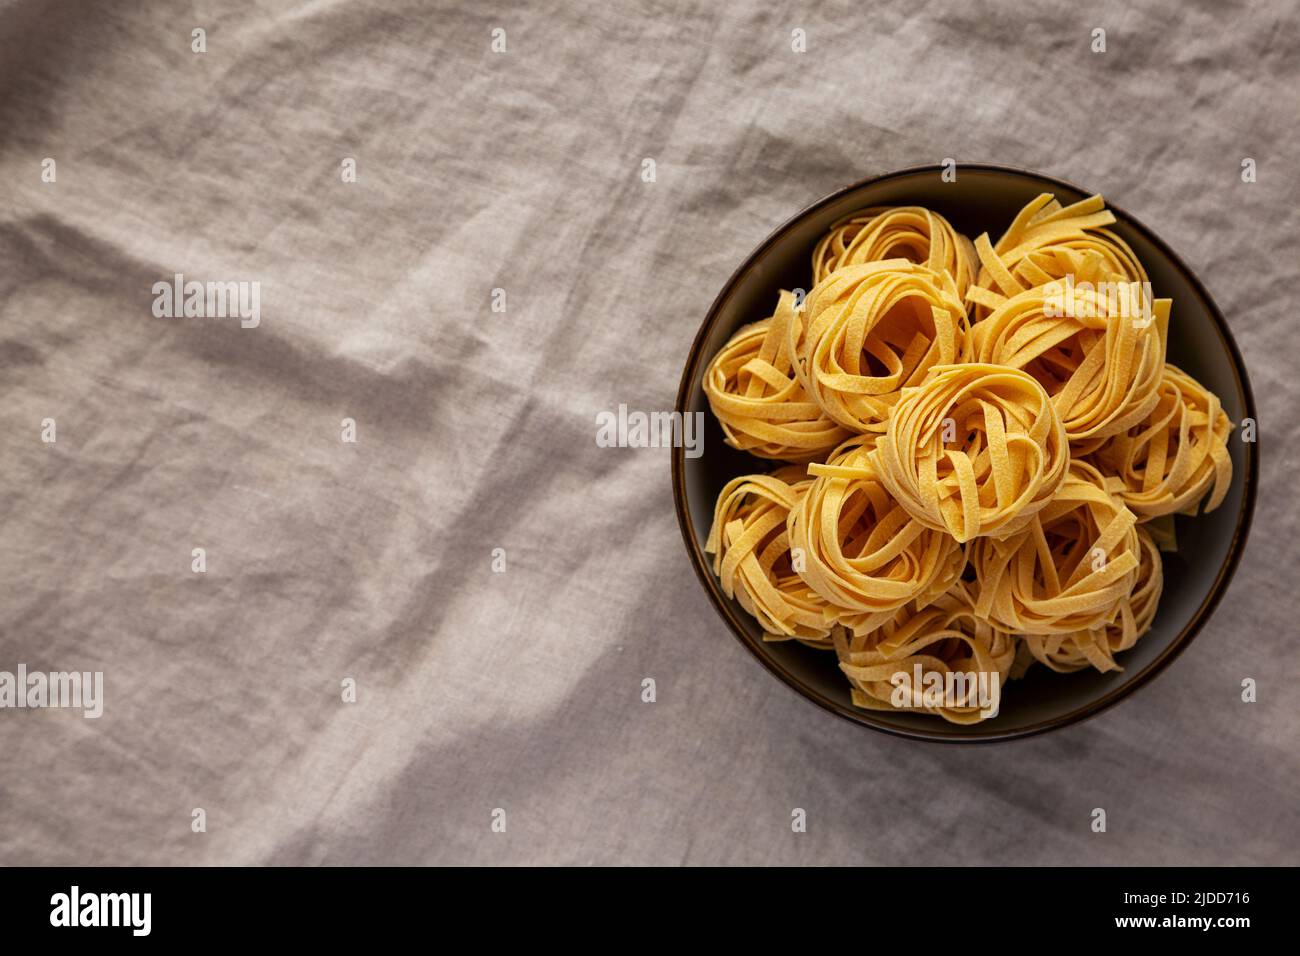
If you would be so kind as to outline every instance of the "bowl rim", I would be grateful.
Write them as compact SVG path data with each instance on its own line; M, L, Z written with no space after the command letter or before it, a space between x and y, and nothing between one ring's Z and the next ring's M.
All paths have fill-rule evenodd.
M694 570L716 610L736 638L772 674L802 698L857 725L902 738L945 743L989 743L1028 738L1090 719L1135 692L1167 667L1199 633L1219 603L1238 566L1254 515L1259 473L1258 441L1246 450L1242 502L1227 555L1213 583L1191 619L1158 656L1123 685L1070 712L1017 729L992 731L955 731L939 720L934 728L914 729L888 725L875 719L872 712L846 706L799 682L762 649L762 642L750 635L721 591L699 543L686 501L684 448L678 443L672 448L671 465L674 503L680 530ZM805 217L859 189L904 177L943 171L941 164L924 164L894 170L844 186L815 201L775 228L738 266L714 299L691 345L676 397L675 411L684 417L706 338L716 325L722 305L758 258ZM1247 418L1257 421L1255 401L1242 357L1225 319L1199 277L1169 245L1134 215L1107 200L1107 207L1159 249L1186 278L1207 311L1228 354ZM958 163L957 170L976 170L1026 178L1089 196L1094 193L1068 181L1022 167L993 163Z

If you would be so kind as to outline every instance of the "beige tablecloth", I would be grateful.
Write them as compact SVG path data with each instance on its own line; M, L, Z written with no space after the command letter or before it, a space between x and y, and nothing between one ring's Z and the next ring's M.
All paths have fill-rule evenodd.
M104 672L103 717L56 710L0 710L0 863L1240 864L1297 862L1300 509L1291 484L1300 432L1295 274L1300 256L1300 48L1293 4L1119 3L620 3L235 2L218 5L10 0L0 17L0 667ZM713 296L739 261L777 224L832 189L874 173L948 157L1029 166L1098 189L1151 225L1198 270L1231 322L1259 396L1263 486L1249 550L1213 622L1155 684L1099 718L1059 733L1000 747L943 747L890 739L832 718L773 681L723 628L689 568L673 513L666 450L597 448L593 420L602 409L669 409L689 344ZM155 316L155 282L257 282L259 320ZM1238 700L1245 676L1259 680L1258 703ZM1108 833L1091 832L1092 808L1108 809ZM1258 183L1241 182L1244 157L1257 160ZM790 831L794 807L807 811L807 833ZM643 679L656 680L657 702L642 703Z

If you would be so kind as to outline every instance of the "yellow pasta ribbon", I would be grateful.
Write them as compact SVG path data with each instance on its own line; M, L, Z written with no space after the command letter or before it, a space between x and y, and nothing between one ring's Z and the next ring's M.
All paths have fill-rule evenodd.
M847 443L827 465L811 465L808 472L816 479L789 512L788 527L790 544L802 558L801 577L826 601L838 621L860 635L890 621L909 601L929 602L952 586L966 565L961 548L948 536L920 525L885 492L870 462L871 439L866 437Z
M1143 520L1178 513L1196 515L1199 502L1209 493L1203 511L1209 512L1221 505L1231 483L1232 465L1226 444L1234 426L1221 407L1218 397L1176 366L1165 364L1153 410L1142 422L1110 440L1092 456L1096 465L1122 479L1119 497Z
M1071 274L1069 284L1057 280L1016 294L1003 302L971 330L973 360L1026 370L1047 389L1076 453L1087 450L1083 443L1094 443L1125 430L1145 418L1155 406L1164 363L1171 300L1146 301L1140 285L1110 281L1095 257Z
M1112 492L1118 480L1104 477L1088 463L1075 461L1054 499L1020 533L1004 539L982 538L974 543L970 557L977 579L976 613L996 626L1015 634L1068 634L1105 627L1133 592L1139 563L1136 517Z
M938 214L919 206L876 207L859 212L836 223L817 245L813 255L813 281L820 284L832 271L845 266L901 258L924 265L936 272L947 271L953 278L959 298L963 299L975 278L978 262L974 246L970 239L955 230L947 220Z
M979 701L980 683L999 698L1016 654L1016 644L1008 634L998 630L977 615L967 584L959 582L932 604L896 618L876 631L851 637L838 630L832 633L841 668L851 684L853 705L870 710L920 711L935 714L955 724L972 724L984 719ZM902 679L906 676L905 687L914 692L921 691L934 674L947 684L952 674L957 696L935 707L904 693L902 706L895 707L895 693ZM919 665L923 683L919 687L914 679Z
M1065 478L1069 462L1068 444L1061 421L1043 387L1026 372L985 363L935 367L919 387L906 389L872 455L884 488L922 525L944 531L963 543L982 535L1008 535L1017 531L1049 504Z
M822 458L850 435L848 431L829 419L808 396L793 373L790 341L797 348L802 339L802 321L794 307L794 294L782 290L773 316L741 328L711 361L703 376L703 388L713 413L718 418L728 444L762 458L802 462Z
M1103 198L1097 194L1064 208L1051 193L1042 193L1023 208L995 246L984 233L974 243L981 266L977 279L967 291L966 298L974 305L973 318L980 320L1009 297L1074 272L1081 255L1093 254L1101 259L1105 273L1124 281L1144 283L1149 279L1140 262L1126 243L1106 227L1116 222L1113 213L1105 209Z
M968 320L950 274L899 259L838 268L808 294L806 328L801 341L791 325L788 335L790 353L796 357L795 372L804 389L830 418L853 431L884 431L889 412L904 387L918 383L932 366L961 361L967 347Z
M829 634L833 620L826 603L793 569L786 523L790 509L796 506L812 483L800 467L791 466L769 475L749 475L735 478L726 485L719 496L705 550L715 555L713 568L727 597L736 599L746 611L757 619L767 636L773 639L798 639L815 646L830 647Z
M1115 654L1131 649L1151 628L1163 587L1162 561L1156 542L1145 527L1138 526L1137 533L1140 548L1138 573L1131 593L1120 602L1115 617L1103 627L1065 635L1024 635L1023 640L1034 657L1056 672L1066 673L1082 669L1090 665L1099 672L1120 671L1124 669L1115 661Z

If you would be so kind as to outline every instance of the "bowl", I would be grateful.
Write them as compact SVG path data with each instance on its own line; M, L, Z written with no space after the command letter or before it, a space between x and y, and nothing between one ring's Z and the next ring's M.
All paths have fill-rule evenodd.
M1069 725L1100 713L1137 690L1166 668L1203 628L1227 588L1247 539L1258 483L1258 445L1241 440L1241 421L1257 417L1244 364L1223 316L1198 278L1153 231L1111 201L1104 188L1090 191L1046 175L1001 165L960 165L954 182L944 182L940 165L909 168L858 182L821 199L775 230L742 263L716 297L690 349L675 404L678 414L704 412L703 454L687 459L681 446L672 450L672 476L676 511L689 559L725 626L774 675L809 701L861 726L912 739L951 742L982 742L1022 738ZM810 259L815 243L837 220L871 206L921 205L939 213L972 239L986 230L994 242L1024 204L1043 192L1051 192L1065 205L1101 191L1118 222L1112 228L1130 245L1148 271L1155 296L1173 298L1167 357L1218 395L1227 414L1238 427L1227 443L1234 468L1231 486L1221 506L1210 514L1176 518L1179 551L1164 554L1164 590L1151 631L1118 658L1123 671L1057 674L1038 664L1006 688L998 715L973 725L954 725L932 714L861 710L851 705L848 682L839 670L835 654L792 642L765 642L757 622L722 591L704 549L718 492L734 476L771 470L776 464L729 447L702 390L702 375L712 357L740 326L770 315L780 289L811 288Z

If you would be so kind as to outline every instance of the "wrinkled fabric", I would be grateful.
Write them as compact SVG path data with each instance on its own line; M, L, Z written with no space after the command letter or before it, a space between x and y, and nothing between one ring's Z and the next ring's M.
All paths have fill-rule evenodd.
M1300 40L1290 4L997 2L540 4L329 1L192 5L13 0L0 18L0 668L104 671L104 712L0 710L0 862L7 864L1196 864L1295 863L1300 825L1300 642L1296 638L1300 511L1292 484L1299 433L1294 271L1300 258ZM872 174L947 158L1021 165L1097 189L1151 226L1197 270L1230 321L1258 398L1263 487L1248 550L1214 619L1163 675L1115 708L1079 726L1002 746L937 746L890 738L827 715L766 674L717 617L689 565L674 516L667 449L598 448L594 418L604 410L670 410L692 337L726 277L772 229L829 191ZM154 285L179 273L192 280L260 283L260 320L154 316ZM1258 702L1240 702L1244 677L1258 680ZM1257 161L1258 182L1241 182L1242 158ZM1107 30L1107 52L1091 52L1093 29ZM793 809L806 810L807 833L791 832ZM1108 832L1091 831L1096 807L1107 809Z

